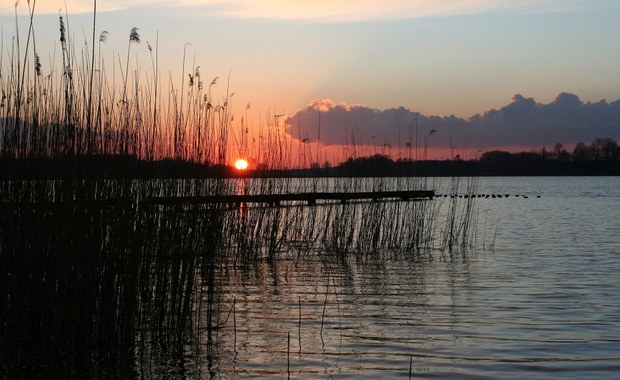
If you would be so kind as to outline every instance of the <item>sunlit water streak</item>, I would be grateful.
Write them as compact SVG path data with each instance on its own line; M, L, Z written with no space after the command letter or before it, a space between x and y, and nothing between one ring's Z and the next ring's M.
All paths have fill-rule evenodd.
M620 178L482 178L479 185L479 193L513 195L509 198L477 200L480 244L495 247L452 257L435 252L431 257L413 258L403 254L384 254L341 258L333 257L327 252L308 252L302 255L281 256L275 261L264 260L244 269L229 267L219 279L224 303L230 305L235 301L235 327L229 319L219 332L219 347L216 364L210 369L220 377L273 376L300 378L407 378L410 374L415 377L502 378L612 378L620 372L620 237Z

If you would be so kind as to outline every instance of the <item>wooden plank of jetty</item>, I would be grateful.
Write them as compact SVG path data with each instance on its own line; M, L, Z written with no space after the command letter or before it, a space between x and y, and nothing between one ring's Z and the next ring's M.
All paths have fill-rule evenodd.
M267 204L273 206L278 205L282 202L305 202L309 205L315 205L317 201L321 200L332 201L338 201L344 204L349 201L358 200L370 200L375 201L391 199L405 201L427 199L432 199L435 194L435 190L408 190L404 191L380 191L358 192L317 192L295 193L269 194L245 194L223 195L185 196L169 197L153 197L148 199L144 199L142 203L159 205L180 204L226 204L234 207L243 203L258 203Z
M134 200L129 197L121 197L123 198L99 199L100 200L88 199L62 200L58 201L34 201L12 202L0 202L0 210L5 209L25 209L50 210L70 208L85 208L92 209L114 207L134 207Z

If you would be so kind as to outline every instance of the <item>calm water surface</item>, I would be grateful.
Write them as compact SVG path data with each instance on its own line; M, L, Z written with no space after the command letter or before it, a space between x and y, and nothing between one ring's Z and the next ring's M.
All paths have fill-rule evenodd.
M222 294L221 326L211 338L217 342L217 351L205 358L208 337L201 338L204 350L189 351L183 365L190 375L221 378L264 377L318 378L578 378L615 378L620 371L620 178L614 177L546 178L480 178L479 193L511 195L507 198L477 198L476 203L478 218L477 249L466 254L451 255L438 252L422 258L388 252L360 257L342 257L323 252L305 252L244 266L232 261L223 263L224 269L216 280L221 284Z

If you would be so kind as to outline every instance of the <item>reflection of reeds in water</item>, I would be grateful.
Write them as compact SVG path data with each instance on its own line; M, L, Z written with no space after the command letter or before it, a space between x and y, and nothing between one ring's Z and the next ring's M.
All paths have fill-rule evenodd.
M462 251L466 251L472 245L475 231L471 230L476 219L475 210L475 196L477 192L478 184L476 178L467 178L464 192L461 191L461 178L456 177L451 180L449 192L450 197L448 201L447 209L445 217L445 224L442 230L442 251L448 251L451 255L455 250Z
M183 357L192 341L208 342L207 353L197 342L195 347L205 355L217 355L217 332L220 326L233 324L234 316L223 320L223 313L233 311L232 301L218 291L220 284L214 279L223 277L223 262L234 262L233 268L249 270L258 262L277 261L282 257L314 255L342 260L350 256L397 254L414 257L434 255L437 247L462 253L468 227L457 227L472 220L464 218L471 208L452 210L445 215L448 221L443 230L438 224L439 206L438 201L328 203L315 206L293 205L279 207L257 206L230 209L224 205L151 205L138 201L151 195L192 194L234 191L233 180L109 181L85 181L69 186L60 181L45 183L41 181L4 183L15 203L4 202L0 219L0 256L4 270L0 278L0 288L5 289L0 304L2 368L15 373L35 374L42 370L62 376L98 375L119 377L157 365L157 361ZM294 178L271 182L273 192L293 186ZM460 237L458 246L444 240L449 227ZM338 179L336 186L360 186L361 179ZM116 201L93 203L87 200L113 193ZM261 180L257 180L246 189L262 188ZM71 202L40 203L52 199L75 200Z
M396 252L413 256L432 255L438 246L450 252L467 248L474 216L472 200L462 205L453 197L444 224L438 226L441 205L437 201L332 203L310 207L298 204L281 207L256 206L228 209L221 205L148 205L140 200L155 196L243 193L272 194L313 190L351 191L393 189L424 189L428 184L425 178L399 179L396 183L385 179L301 179L269 178L258 180L134 180L124 179L76 180L70 164L61 179L53 181L0 181L0 290L0 372L11 377L38 377L42 372L56 378L121 378L143 376L171 366L178 369L190 346L210 361L217 356L218 328L235 321L235 309L219 290L224 261L234 260L236 268L250 268L260 260L276 261L279 255L322 255L328 259ZM141 42L137 29L131 29L125 66L119 67L123 83L118 86L106 76L106 62L100 53L107 33L100 36L98 45L75 52L67 18L61 18L61 60L57 69L46 71L41 66L32 32L27 35L25 50L17 37L1 64L0 159L23 160L25 171L30 158L64 158L69 162L82 155L129 155L151 160L165 158L221 165L227 157L231 94L220 105L214 104L211 92L217 78L204 87L197 67L192 67L187 84L184 79L178 92L172 86L169 99L162 101L157 48L148 47L153 62L147 75L131 75L131 48ZM290 143L271 127L256 151L267 168L278 168L290 152ZM469 182L466 189L473 192L474 182ZM232 318L221 317L232 312Z
M230 210L227 205L153 205L139 201L151 196L192 195L236 192L240 182L245 192L282 192L298 188L297 179L196 180L3 181L2 212L0 216L0 257L5 270L0 276L0 288L5 289L0 304L2 368L10 373L33 374L43 370L61 376L101 375L122 377L134 372L155 371L176 357L179 361L188 354L188 345L206 357L218 357L218 329L234 323L235 317L221 318L234 309L216 281L233 268L250 271L261 261L276 262L282 257L314 255L329 260L346 261L348 257L394 254L416 257L432 257L439 247L457 254L467 247L460 244L449 245L446 233L452 227L462 243L467 241L466 229L460 226L462 219L471 224L472 209L455 203L443 214L440 201L328 203L309 206L298 204L271 207L267 205L244 205ZM347 179L324 180L323 186L345 190L398 186L389 179ZM410 179L412 189L417 186L417 179ZM234 262L231 268L223 262Z
M235 248L240 256L255 255L272 255L278 251L297 251L301 253L310 251L335 252L346 254L371 254L387 249L404 252L414 255L432 254L435 249L452 253L465 251L471 247L472 225L475 221L474 198L453 196L446 205L439 201L381 201L341 203L337 202L328 202L311 207L301 204L293 204L282 207L256 206L246 205L239 209L237 218L231 217L224 226L228 246ZM391 188L406 185L409 190L419 188L421 180L417 178L409 178L405 184L402 179L378 179L334 178L322 184L332 191L347 191L365 185L366 189ZM459 189L460 181L456 179L450 182L450 191L455 193L463 192L474 194L477 185L474 180L468 180L466 189ZM281 187L271 187L271 191L283 193L292 186L291 182L304 181L304 179L283 179L279 182ZM246 185L246 192L260 192L264 185L261 180L255 180L250 186Z

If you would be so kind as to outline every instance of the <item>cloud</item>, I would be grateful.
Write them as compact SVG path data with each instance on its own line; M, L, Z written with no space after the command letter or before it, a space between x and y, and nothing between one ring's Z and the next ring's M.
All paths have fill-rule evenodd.
M171 8L176 10L191 9L193 14L197 14L231 18L260 18L290 20L315 20L340 22L378 20L394 20L446 15L471 14L496 10L551 11L566 10L568 3L573 5L583 3L582 0L444 0L392 0L388 1L374 0L299 0L295 1L283 0L134 0L130 2L123 0L109 0L98 4L98 11L102 12L154 6ZM65 5L65 0L48 0L37 2L37 13L57 13L59 9L66 9L71 13L92 12L92 0L67 0ZM14 10L14 2L6 1L0 4L0 13L12 14ZM23 13L27 10L26 1L22 0L19 6Z
M431 141L433 147L460 147L485 149L497 146L518 146L531 147L552 146L559 142L565 145L591 141L599 137L609 137L620 140L620 100L609 103L605 101L584 103L575 94L561 93L549 104L542 104L518 94L513 97L512 102L499 109L493 109L466 119L453 116L426 116L402 107L380 110L361 105L336 104L328 99L316 100L287 119L287 132L296 139L317 142L320 124L320 141L323 145L364 144L399 146L414 145L417 137L418 145L423 145L426 137L433 130Z

